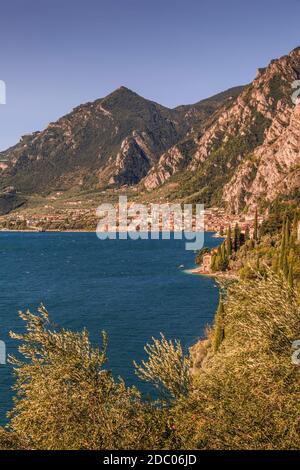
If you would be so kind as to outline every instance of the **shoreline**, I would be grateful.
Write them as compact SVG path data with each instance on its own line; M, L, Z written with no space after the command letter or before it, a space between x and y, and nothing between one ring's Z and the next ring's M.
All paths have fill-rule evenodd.
M0 233L14 233L18 232L23 233L52 233L56 232L63 233L96 233L96 229L94 230L75 229L69 230L49 229L45 230L25 229L0 229ZM215 233L215 231L213 230L204 230L204 233ZM170 233L178 233L178 231L170 230ZM116 234L120 233L124 233L126 231L116 231ZM214 236L214 238L223 238L225 237L218 236ZM159 234L164 233L160 229ZM151 230L147 232L151 234ZM103 233L110 233L108 232L100 232ZM194 230L193 233L197 233ZM129 230L128 233L130 233Z
M219 279L223 278L224 279L238 279L238 275L235 273L228 271L220 271L212 273L206 273L202 271L198 268L191 268L193 269L189 269L185 270L186 273L196 275L201 275L199 276L214 278Z
M1 229L3 230L0 230L0 233L19 233L17 232L24 233L71 233L96 233L96 231L92 230L60 230L56 229L50 230L52 229L42 231L31 229L33 230L29 229L23 230L25 229L19 230L13 229L5 230Z

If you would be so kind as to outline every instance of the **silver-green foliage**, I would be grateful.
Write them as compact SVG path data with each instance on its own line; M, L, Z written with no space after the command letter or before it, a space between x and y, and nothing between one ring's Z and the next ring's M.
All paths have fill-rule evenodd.
M180 341L175 340L174 342L166 339L161 332L161 339L156 339L152 338L153 344L147 344L144 349L148 356L147 361L142 361L140 365L134 362L137 376L147 382L151 383L161 392L164 397L178 398L187 394L191 386L191 381L190 370L191 364L189 356L184 354Z
M110 372L105 366L106 361L107 339L105 333L102 334L102 345L100 349L92 347L86 330L75 332L64 329L56 330L51 326L46 309L42 306L37 314L20 312L20 316L25 322L26 330L24 334L11 333L12 337L20 342L19 351L24 358L10 357L17 379L15 389L17 393L13 409L9 414L10 420L8 428L23 444L26 448L41 449L124 449L160 447L160 438L163 434L163 429L156 433L156 427L160 428L164 422L161 411L150 404L142 402L136 388L127 388L122 380L115 380Z

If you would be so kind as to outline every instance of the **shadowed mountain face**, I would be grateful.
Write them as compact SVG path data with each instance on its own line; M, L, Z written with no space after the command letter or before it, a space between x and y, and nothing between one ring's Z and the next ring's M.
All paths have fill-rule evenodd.
M111 186L134 185L147 175L150 169L156 164L163 153L182 139L195 123L200 127L228 98L230 91L191 106L182 106L172 110L143 98L125 87L121 87L107 97L75 108L71 113L52 123L43 131L24 136L16 146L0 154L2 169L0 179L2 188L8 185L25 194L36 193L47 193L53 190L63 190L75 187L88 189ZM231 92L236 94L240 89Z

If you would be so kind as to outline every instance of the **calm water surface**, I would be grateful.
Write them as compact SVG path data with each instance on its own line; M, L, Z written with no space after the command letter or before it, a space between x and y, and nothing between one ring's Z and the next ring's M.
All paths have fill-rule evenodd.
M79 330L86 326L95 345L99 342L101 330L106 330L109 336L109 365L115 375L121 375L129 385L136 384L145 392L150 391L135 377L131 361L144 358L143 345L162 331L168 338L179 338L187 349L202 335L205 325L211 323L218 300L218 291L212 279L185 273L180 266L191 269L194 265L194 252L185 250L185 240L150 240L146 241L118 240L99 241L94 233L17 233L1 232L0 237L0 251L1 255L0 270L1 287L0 294L0 339L6 342L8 353L16 353L16 344L9 339L9 330L20 331L24 327L16 312L29 308L35 310L42 301L49 311L50 317L55 323L73 330ZM11 367L7 365L0 365L0 423L4 422L6 412L11 406L11 386L13 382ZM220 241L206 232L206 245L215 247Z

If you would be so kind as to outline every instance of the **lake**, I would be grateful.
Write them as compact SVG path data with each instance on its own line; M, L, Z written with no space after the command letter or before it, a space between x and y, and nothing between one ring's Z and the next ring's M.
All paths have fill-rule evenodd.
M0 299L0 340L5 341L8 353L16 353L16 343L9 338L9 330L19 331L23 329L23 323L18 316L18 311L28 309L35 310L41 302L47 307L51 320L57 324L73 330L80 330L85 326L90 332L92 342L98 345L103 328L109 335L109 365L115 376L121 375L128 385L136 384L145 393L151 393L150 389L139 381L134 374L132 360L140 361L144 356L143 346L162 331L168 339L179 338L186 349L200 338L206 325L211 323L218 303L218 290L213 279L185 273L181 265L186 269L194 267L194 252L185 250L185 240L99 240L94 233L42 233L0 232L0 267L1 282ZM4 424L6 411L11 407L11 387L13 380L11 365L0 365L0 423ZM219 239L213 238L211 233L205 233L205 245L212 247L220 243Z

